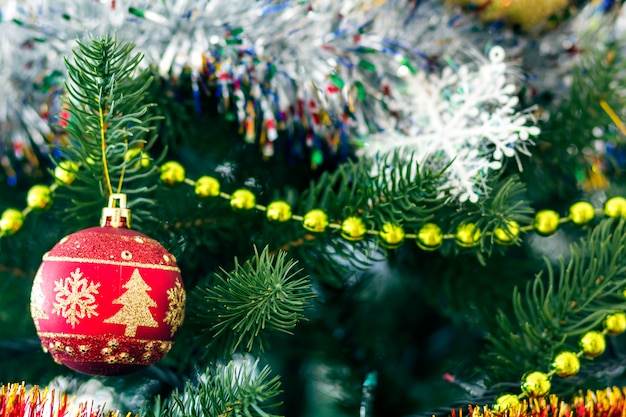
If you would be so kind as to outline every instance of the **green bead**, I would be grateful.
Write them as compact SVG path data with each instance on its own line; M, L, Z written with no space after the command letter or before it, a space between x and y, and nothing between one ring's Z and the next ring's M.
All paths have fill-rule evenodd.
M35 185L30 188L27 194L27 206L33 210L38 209L42 210L50 208L53 200L51 191L49 187L44 185Z
M217 197L220 193L220 185L218 180L213 177L207 176L203 176L197 179L194 186L194 191L196 195L203 198L210 197Z
M379 237L382 243L382 245L390 249L394 249L400 246L403 242L405 237L405 233L402 227L396 224L390 223L384 223L379 233Z
M185 175L186 175L184 167L179 163L175 161L168 161L161 166L161 170L160 179L165 183L170 185L183 182L185 179Z
M551 390L551 384L548 374L538 371L533 371L526 374L522 377L522 381L521 386L522 391L530 397L541 397L546 395Z
M253 193L246 189L237 189L231 196L230 200L230 204L233 209L240 210L249 210L255 207L256 203L256 199Z
M21 211L14 209L9 208L5 210L2 214L0 218L0 234L5 235L11 235L17 232L22 226L24 221L24 217Z
M311 157L311 162L314 167L316 167L322 164L323 162L323 154L321 150L317 149L315 149L312 154Z
M290 205L284 201L274 201L268 205L266 215L268 220L274 222L284 222L289 220L292 216L292 210Z
M536 215L534 221L533 226L537 233L543 236L547 236L551 235L555 233L559 226L559 217L558 213L552 210L540 210Z

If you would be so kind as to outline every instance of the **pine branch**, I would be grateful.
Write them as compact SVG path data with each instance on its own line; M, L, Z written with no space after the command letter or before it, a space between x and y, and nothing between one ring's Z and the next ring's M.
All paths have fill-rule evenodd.
M626 287L626 266L623 262L626 240L626 224L622 221L617 224L611 219L602 222L587 238L571 246L571 258L568 263L561 259L557 277L547 260L547 278L540 272L532 282L528 283L524 292L516 288L513 294L513 318L501 312L497 316L499 327L488 335L489 351L484 357L488 376L494 381L518 380L524 372L533 369L548 369L555 354L567 347L576 351L577 337L588 331L601 329L600 323L609 314L626 309L626 302L623 292Z
M455 213L450 215L449 231L454 232L460 224L474 223L481 232L479 245L480 251L476 253L484 264L483 253L489 255L496 245L494 231L499 228L510 233L509 222L513 221L520 225L531 224L534 211L529 205L526 193L526 188L517 175L512 175L495 183L488 197L476 203L466 203ZM511 235L511 244L518 244L522 239L518 236Z
M56 192L60 197L71 201L71 206L67 208L65 220L70 220L75 228L97 224L99 208L105 206L110 193L119 191L144 196L155 187L158 176L158 168L155 164L145 167L140 163L142 156L140 152L133 156L127 151L139 148L145 153L153 145L156 135L148 141L148 135L154 128L156 117L148 114L149 105L144 101L152 78L147 71L139 71L139 65L143 58L142 54L132 54L134 45L130 43L119 44L115 38L104 37L87 42L79 41L72 60L66 59L68 78L66 82L67 99L65 103L70 115L66 120L69 143L59 147L63 160L73 160L79 167L74 179ZM129 202L136 220L148 215L147 211L153 204L151 200L138 198Z
M257 251L255 256L242 265L236 259L234 270L229 272L223 271L215 275L217 283L200 289L196 297L196 311L192 315L192 320L203 324L202 331L210 334L213 338L208 344L212 345L219 344L223 345L228 356L244 344L246 350L250 351L257 347L263 351L271 332L280 332L290 334L298 322L303 319L303 310L310 306L308 300L314 297L308 278L301 276L301 270L295 270L296 262L286 259L286 252L280 252L274 256L270 255L269 250L266 246L260 255Z
M337 224L349 216L360 217L368 230L381 230L382 225L389 222L401 225L408 232L432 218L434 212L442 207L447 196L440 192L443 173L425 169L406 151L398 150L381 157L375 162L365 158L344 163L332 173L326 172L302 194L295 212L305 213L313 209L320 209L327 213L329 222ZM303 244L294 248L294 252L310 267L312 275L332 285L340 285L353 269L363 270L384 258L377 236L367 235L362 240L348 241L339 237L340 230L335 228L316 235L316 239L305 239L308 232L299 225L295 233L286 237L294 241L304 239Z
M245 359L241 361L231 361L225 365L217 365L213 372L209 368L204 375L199 375L195 385L188 382L182 392L174 392L171 397L165 400L158 399L155 405L150 409L141 414L147 417L183 417L194 416L217 417L238 417L242 416L251 417L270 417L275 416L267 411L279 405L274 398L280 394L280 382L278 376L270 378L270 370L267 366L258 372L258 361L254 362Z

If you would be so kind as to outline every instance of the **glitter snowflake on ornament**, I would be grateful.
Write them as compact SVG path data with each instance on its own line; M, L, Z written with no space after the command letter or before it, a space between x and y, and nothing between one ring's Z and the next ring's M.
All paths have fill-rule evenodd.
M527 146L540 131L534 124L532 114L528 111L517 112L518 101L515 85L510 83L507 77L511 70L505 59L504 50L500 47L492 47L489 53L489 60L479 56L477 62L447 67L439 74L421 72L413 74L400 68L399 75L404 78L403 90L396 92L396 107L402 114L398 122L391 123L380 132L368 138L364 150L365 154L371 156L388 153L400 148L406 148L422 165L441 170L449 164L442 189L448 189L452 197L462 202L476 202L489 191L486 182L489 172L501 169L506 158L518 158L519 153L528 154Z

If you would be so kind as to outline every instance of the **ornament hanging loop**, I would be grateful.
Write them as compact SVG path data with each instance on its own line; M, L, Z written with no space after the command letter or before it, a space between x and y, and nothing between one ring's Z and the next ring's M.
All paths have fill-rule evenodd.
M126 194L120 193L114 193L109 196L108 206L103 208L101 217L100 226L103 227L107 226L117 228L123 227L124 228L130 228L131 212L126 206L127 197Z

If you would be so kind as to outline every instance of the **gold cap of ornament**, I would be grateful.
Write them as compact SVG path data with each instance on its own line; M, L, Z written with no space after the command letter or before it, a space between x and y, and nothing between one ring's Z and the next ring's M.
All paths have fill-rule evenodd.
M131 211L126 207L127 195L120 193L110 194L109 199L108 206L102 209L100 225L102 227L108 226L116 228L124 227L126 228L130 228L131 218Z

